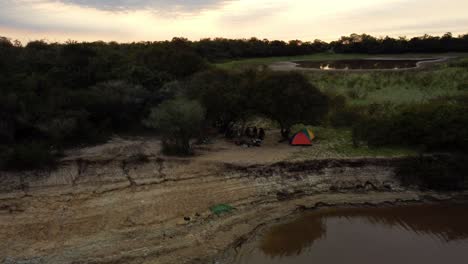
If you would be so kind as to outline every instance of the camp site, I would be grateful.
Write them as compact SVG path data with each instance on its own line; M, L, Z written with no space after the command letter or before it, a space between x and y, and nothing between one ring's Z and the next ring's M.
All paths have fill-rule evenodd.
M167 1L1 0L0 5L0 264L297 264L314 263L331 264L468 263L468 1L405 0L321 1L253 0Z

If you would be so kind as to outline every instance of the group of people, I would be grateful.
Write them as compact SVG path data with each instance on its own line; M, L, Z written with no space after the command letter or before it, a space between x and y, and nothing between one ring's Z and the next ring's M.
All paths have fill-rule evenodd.
M245 131L245 136L252 139L258 139L262 141L264 140L265 136L265 130L262 128L258 129L257 127L247 127Z
M237 141L236 139L235 143L240 146L251 147L257 146L255 147L260 147L266 135L265 130L262 128L253 127L250 127L246 128L244 133L244 137L240 137Z

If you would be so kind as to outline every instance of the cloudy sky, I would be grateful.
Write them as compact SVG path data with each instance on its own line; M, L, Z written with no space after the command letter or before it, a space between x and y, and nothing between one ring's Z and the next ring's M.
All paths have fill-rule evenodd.
M243 38L252 37L287 40L294 39L309 40L320 39L329 41L353 33L367 33L378 36L410 36L426 34L442 34L449 31L455 34L468 33L468 0L291 0L65 0L0 0L0 35L18 39L24 42L35 39L46 39L50 41L64 41L68 39L86 41L100 40L126 42L146 40L161 40L170 39L175 36L186 37L193 40L210 37Z

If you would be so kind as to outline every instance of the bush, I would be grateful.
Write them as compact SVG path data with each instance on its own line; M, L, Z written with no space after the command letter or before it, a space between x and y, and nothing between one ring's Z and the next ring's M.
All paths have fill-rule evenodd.
M163 103L158 107L151 110L149 117L144 122L148 127L155 128L163 137L163 151L168 154L178 154L187 155L192 154L192 149L190 143L191 139L199 135L205 116L205 110L198 102L182 98L171 100Z
M38 142L34 142L28 143L19 144L11 148L5 148L2 152L2 156L3 164L0 164L4 169L11 170L28 170L46 168L55 165L57 157L53 152L48 145Z
M393 113L377 113L373 115L369 115L365 117L353 127L353 141L366 141L369 145L374 146L394 145L420 147L422 150L439 151L457 151L464 152L468 151L468 117L467 113L468 109L466 105L447 103L441 104L425 104L409 106Z

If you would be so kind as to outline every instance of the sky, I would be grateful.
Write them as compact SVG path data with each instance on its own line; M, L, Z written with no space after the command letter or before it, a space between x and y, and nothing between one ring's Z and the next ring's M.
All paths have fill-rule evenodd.
M24 43L32 40L43 39L51 42L71 40L84 41L95 41L99 40L124 42L168 40L174 37L185 37L192 40L217 37L230 38L248 38L252 37L285 40L299 39L306 41L320 40L330 41L352 33L366 33L376 36L409 37L427 34L438 35L451 32L455 35L468 33L468 0L287 0L60 0L0 0L0 35L20 40Z

